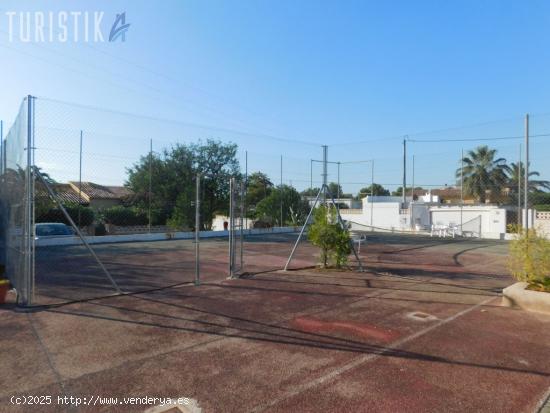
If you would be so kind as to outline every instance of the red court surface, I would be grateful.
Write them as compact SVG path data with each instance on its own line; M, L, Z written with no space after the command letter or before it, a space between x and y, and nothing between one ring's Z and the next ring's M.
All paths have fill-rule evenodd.
M279 271L291 247L291 237L249 239L246 245L246 268L250 273L237 280L226 280L227 244L221 240L205 243L203 284L197 288L189 282L178 286L121 296L109 297L22 312L8 305L0 310L1 345L0 412L141 412L152 406L123 404L66 406L57 404L57 395L78 396L90 401L97 397L190 397L206 412L535 412L550 388L550 316L501 307L499 292L514 281L506 274L506 244L490 241L440 240L386 235L370 237L361 254L367 272L319 271L309 267L315 261L315 249L304 242L290 272ZM149 264L159 266L152 275L138 263L139 248L129 244L124 247L135 264L136 285L151 276L164 277L158 260ZM55 403L39 406L11 405L12 395L53 395ZM187 269L188 260L173 261L175 252L165 253L166 262ZM192 244L181 244L181 257L191 256ZM123 257L112 250L111 264L123 265ZM54 293L56 283L42 284L42 290ZM192 281L193 274L190 266L183 281ZM57 281L60 291L68 287ZM151 277L157 287L163 283ZM128 271L126 283L133 281Z

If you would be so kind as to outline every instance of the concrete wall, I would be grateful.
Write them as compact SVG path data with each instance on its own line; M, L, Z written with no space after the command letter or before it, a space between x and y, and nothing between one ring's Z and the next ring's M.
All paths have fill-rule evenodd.
M543 233L548 237L550 237L550 211L539 211L541 212L536 212L536 216L534 222L534 228Z
M195 235L194 232L175 232L171 233L156 233L121 235L93 236L86 236L85 239L90 244L112 243L131 242L157 241L175 239L193 239ZM83 245L79 237L62 237L40 238L34 241L36 247L48 246L71 245ZM300 231L300 227L276 227L265 229L251 229L245 230L245 234L250 235L256 235L278 233L291 233ZM229 231L200 231L200 238L227 237Z

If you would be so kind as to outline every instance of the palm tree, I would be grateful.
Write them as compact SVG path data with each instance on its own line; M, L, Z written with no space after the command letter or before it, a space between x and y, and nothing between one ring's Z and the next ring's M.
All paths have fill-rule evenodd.
M481 203L485 203L487 198L487 192L490 192L492 198L501 193L502 189L505 188L508 182L508 175L509 169L504 158L495 158L497 150L485 146L480 146L473 150L468 151L467 155L461 161L463 166L456 171L456 176L459 180L463 180L464 195L474 197Z
M521 185L524 186L525 172L524 162L519 162L517 163L511 163L509 170L509 178L508 185L511 191L517 193L519 179L521 179ZM529 192L536 192L544 190L550 190L550 181L542 180L531 179L531 177L539 177L540 173L536 171L529 171Z

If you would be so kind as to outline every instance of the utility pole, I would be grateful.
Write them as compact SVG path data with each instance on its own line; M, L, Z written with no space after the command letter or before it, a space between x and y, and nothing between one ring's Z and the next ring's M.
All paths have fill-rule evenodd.
M313 189L313 159L311 159L310 162L310 189Z
M200 174L196 174L196 189L195 212L195 279L194 281L196 286L200 285L200 248L199 250L200 242L200 178L201 180Z
M337 206L338 212L340 209L339 204L340 206L340 201L339 201L341 196L340 187L340 162L337 162L337 185L338 185L337 189L338 193L337 195L338 201Z
M528 230L529 228L529 205L528 201L529 185L529 114L525 114L525 170L524 175L525 173L524 180L524 207L526 212L525 223L525 229Z
M407 136L405 136L403 140L403 181L402 194L402 198L403 208L405 207L406 199L406 153L407 149L406 148Z
M521 200L522 182L521 184L522 178L522 146L520 143L519 148L519 154L518 169L517 173L518 185L518 206L517 219L518 231L522 224L522 215Z

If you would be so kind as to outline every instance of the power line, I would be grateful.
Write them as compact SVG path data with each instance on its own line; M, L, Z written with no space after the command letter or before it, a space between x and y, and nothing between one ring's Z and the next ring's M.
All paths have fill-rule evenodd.
M159 122L191 127L208 130L236 134L236 135L253 137L288 143L298 144L310 146L319 147L318 143L307 142L290 138L285 138L267 134L257 134L228 128L208 126L206 125L190 122L186 122L167 118L159 118L148 115L131 113L113 109L109 109L97 107L94 106L70 102L39 96L38 99L45 101L92 111L108 113L116 115Z
M507 137L481 138L467 138L435 139L429 139L425 140L413 139L407 139L408 142L419 143L426 143L449 142L458 142L481 141L489 141L506 140L510 140L523 139L523 136L509 136ZM550 133L531 135L531 137L546 137L550 136Z

